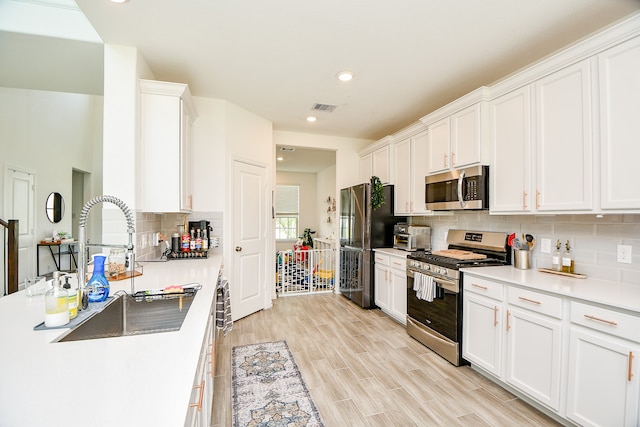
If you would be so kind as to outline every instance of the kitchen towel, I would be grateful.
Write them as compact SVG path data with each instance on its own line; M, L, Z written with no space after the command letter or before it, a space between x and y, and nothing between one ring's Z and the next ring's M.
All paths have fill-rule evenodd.
M433 277L420 273L416 272L414 275L414 284L413 288L416 292L416 297L419 299L424 300L428 302L432 302L435 297L436 287Z
M231 313L230 298L229 285L228 281L224 276L220 275L218 278L216 293L216 327L223 330L224 336L226 336L228 332L232 330L233 323Z

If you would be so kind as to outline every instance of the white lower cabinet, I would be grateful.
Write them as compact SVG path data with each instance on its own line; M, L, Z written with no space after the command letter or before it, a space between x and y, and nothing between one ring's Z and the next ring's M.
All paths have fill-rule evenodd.
M374 291L375 299L375 303L381 310L400 323L406 324L407 306L407 294L406 257L389 255L378 252L375 253L375 287Z
M567 417L578 424L586 426L623 426L628 427L640 425L640 318L631 316L611 310L579 303L572 303L572 309L570 333L570 356L567 395Z
M190 400L187 417L185 423L185 427L209 427L211 419L214 382L215 371L214 370L215 356L214 351L215 345L214 330L214 307L212 310L206 329L206 334L203 341L202 347Z
M503 285L481 279L465 276L464 282L463 301L464 312L463 317L463 358L475 365L498 377L501 375L502 367L503 328L502 324L503 308Z
M568 297L546 293L465 273L463 287L463 357L475 367L492 376L510 390L515 390L546 409L549 414L566 419L580 426L629 427L640 425L640 317L614 309L578 302Z

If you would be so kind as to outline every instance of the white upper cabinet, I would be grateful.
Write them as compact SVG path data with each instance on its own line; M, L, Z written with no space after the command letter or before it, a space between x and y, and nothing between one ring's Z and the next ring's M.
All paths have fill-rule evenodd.
M428 127L427 164L427 173L431 174L478 164L489 164L489 144L486 121L486 99L488 95L488 88L482 87L420 119Z
M490 137L493 147L493 160L490 177L491 187L491 211L495 213L589 211L593 209L593 178L592 107L590 69L588 60L553 73L535 82L501 96L490 102Z
M427 161L428 157L428 132L424 131L394 144L395 173L394 178L395 192L394 196L395 206L395 215L406 215L427 214L431 212L425 209L425 177L428 173L428 165Z
M141 190L142 210L146 212L189 212L192 208L191 127L197 115L191 97L188 86L184 84L144 80L140 80L141 100Z
M377 176L383 184L387 184L391 183L391 150L390 145L391 137L386 137L368 147L360 153L360 162L359 173L361 183L369 183L372 176Z
M537 165L536 170L536 184L535 207L537 211L568 211L591 210L593 206L592 200L593 188L592 165L592 107L590 69L588 61L584 61L556 72L534 83L536 112L535 128Z
M531 106L530 88L526 86L504 95L490 102L489 106L491 137L493 152L493 158L490 173L490 208L492 212L526 212L531 210L531 169L532 165L531 138Z
M601 203L602 209L640 209L640 189L637 183L636 169L640 155L640 36L602 52L598 57L600 111Z

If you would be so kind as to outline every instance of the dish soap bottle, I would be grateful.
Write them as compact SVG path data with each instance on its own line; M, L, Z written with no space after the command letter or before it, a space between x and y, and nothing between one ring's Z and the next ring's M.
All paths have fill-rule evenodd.
M109 295L110 285L104 274L104 264L107 257L103 255L96 255L94 258L94 268L92 276L87 284L88 292L88 302L101 302L106 300Z
M555 251L553 252L552 259L552 270L558 271L562 271L562 267L561 260L562 256L561 249L561 243L559 239L558 238Z
M565 250L562 256L562 272L569 273L574 273L574 261L570 246L568 239L565 245Z
M73 319L77 316L78 310L78 295L77 291L72 290L69 281L69 276L65 276L65 282L63 287L66 291L68 295L68 302L69 320Z
M60 271L53 272L53 287L45 292L45 318L44 322L46 327L56 327L66 325L69 321L68 296L67 291L61 287L60 278Z

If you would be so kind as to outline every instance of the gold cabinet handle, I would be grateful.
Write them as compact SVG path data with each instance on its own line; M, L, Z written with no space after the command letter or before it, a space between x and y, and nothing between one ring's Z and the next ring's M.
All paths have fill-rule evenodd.
M612 326L617 326L618 324L617 322L600 318L593 315L585 314L584 317L589 319L592 320L597 321L608 324Z
M633 359L634 357L633 352L630 351L629 353L628 362L628 381L630 382L633 376L633 371L632 373L633 367Z
M474 287L479 288L484 290L488 290L488 287L481 285L477 285L479 284L471 283L472 287Z
M455 164L455 153L452 153L451 156L451 161L453 167Z
M497 326L498 322L497 317L498 310L499 310L497 306L495 306L493 312L494 310L494 327Z
M527 197L528 193L525 191L523 191L523 209L526 210L527 208Z
M531 303L539 305L541 305L541 302L524 297L519 297L520 300Z
M445 167L449 166L447 165L447 161L448 155L447 154L444 154L443 162L443 166Z
M199 386L195 386L193 387L194 389L199 388L199 399L197 403L194 403L190 404L190 407L196 407L198 412L201 411L203 402L204 393L205 387L205 383L204 378Z
M541 193L539 192L541 191L537 191L536 194L536 208L539 209L540 207L540 201L539 201Z
M509 310L507 310L506 328L507 331L509 331L510 327L511 327L509 321L510 316L511 314Z

